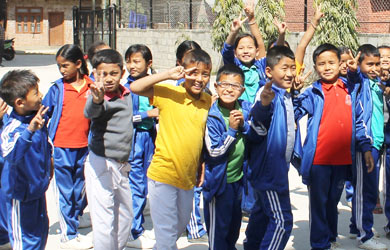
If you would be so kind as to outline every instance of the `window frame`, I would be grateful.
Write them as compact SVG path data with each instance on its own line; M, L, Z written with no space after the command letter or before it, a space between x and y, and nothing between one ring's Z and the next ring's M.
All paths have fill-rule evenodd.
M15 10L15 33L22 34L38 34L43 33L43 8L41 7L16 7ZM27 10L27 12L21 12L20 9ZM38 10L39 8L39 12L32 12L32 10ZM37 27L39 23L40 31L38 31ZM27 25L27 31L23 31L25 30L25 25ZM20 32L19 30L19 23L21 27L21 28ZM19 21L19 17L21 17L21 21ZM40 21L38 23L38 19L39 17ZM27 21L25 21L26 19L27 17ZM33 20L33 22L30 21Z

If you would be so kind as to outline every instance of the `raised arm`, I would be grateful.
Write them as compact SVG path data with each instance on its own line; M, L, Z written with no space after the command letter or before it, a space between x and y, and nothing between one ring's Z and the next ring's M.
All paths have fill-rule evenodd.
M253 0L249 0L244 10L247 17L251 33L256 39L257 41L258 51L259 51L256 59L259 59L266 56L266 51L263 39L257 23L255 17L254 13L255 5Z
M316 9L315 13L311 22L308 28L304 34L300 42L297 47L295 54L295 59L301 66L303 63L306 49L308 45L313 37L317 27L319 25L320 21L320 20L324 15L321 11L321 5L318 5Z
M287 26L285 22L281 22L276 18L274 18L274 23L278 30L279 35L277 40L276 43L277 46L284 46L285 42L285 34L287 30Z
M242 26L242 25L248 18L241 20L241 13L240 16L237 18L233 20L230 30L230 32L226 40L226 43L232 46L233 46L237 35L239 32Z
M154 91L153 86L158 83L164 81L171 79L172 80L177 80L183 78L187 72L189 72L194 69L183 70L185 68L181 66L177 66L177 67L170 69L170 70L155 74L150 75L137 80L133 82L130 86L131 91L136 94L150 98L152 98L154 94Z

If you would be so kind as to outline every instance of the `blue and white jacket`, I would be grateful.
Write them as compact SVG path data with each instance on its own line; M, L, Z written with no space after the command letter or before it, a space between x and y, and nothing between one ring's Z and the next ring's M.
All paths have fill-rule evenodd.
M318 134L322 116L324 103L324 95L320 81L316 81L293 101L294 105L295 119L298 125L299 120L304 116L308 114L307 131L307 135L303 147L301 158L300 172L304 184L310 185L310 169L311 169L315 154ZM354 80L347 81L345 78L340 78L348 88L348 94L350 95L352 104L351 106L352 110L352 125L351 152L353 161L352 163L354 166L355 153L356 149L365 152L370 150L372 141L371 137L368 133L367 126L363 118L363 107L361 102L357 99L357 95L360 84L355 84ZM356 74L349 72L348 75L348 80L356 76Z
M62 112L64 96L64 85L63 78L59 78L61 79L56 80L53 84L49 89L42 102L42 103L45 107L49 107L49 108L46 114L47 114L50 119L51 117L50 122L48 128L50 140L54 140ZM88 77L86 75L85 79L89 82L86 83L88 84L93 81Z
M223 59L224 64L234 64L241 68L242 68L243 65L241 61L235 57L234 52L234 46L230 45L225 42L223 48L221 52ZM258 60L256 58L254 61L254 65L256 66L258 74L259 74L259 80L260 80L259 84L264 81L266 81L267 77L265 73L266 63L266 57L264 57Z
M23 116L18 115L14 110L4 126L1 136L2 143L1 146L4 159L4 167L2 172L1 181L2 190L7 198L20 200L25 202L41 198L45 193L49 184L50 174L51 158L53 147L49 140L46 124L40 129L34 132L30 132L27 128L35 115Z
M205 201L210 202L214 196L218 196L224 192L227 182L227 166L229 153L236 140L237 130L232 128L226 129L226 125L223 117L218 107L218 102L216 101L210 108L206 124L205 141L206 151L204 155L205 165L205 174L203 186L203 194ZM246 146L248 140L253 140L255 135L248 122L251 105L250 103L242 100L238 100L242 110L245 122L241 132L244 136L245 142L245 156L243 164L244 182L245 183L247 165L248 161L248 151Z
M133 110L133 119L134 129L136 129L137 124L139 124L141 123L143 119L148 119L146 118L153 119L148 117L147 111L140 112L139 109L139 95L135 94L132 92L131 91ZM130 90L130 84L136 80L130 76L127 78L127 82L123 85Z
M258 93L253 107L251 111L252 121L252 125L258 134L263 138L249 148L251 148L248 169L248 179L254 188L261 191L270 190L281 192L285 192L289 190L288 175L290 158L286 160L287 134L287 113L284 101L284 97L286 90L272 85L272 89L276 94L271 104L265 107L261 105L260 97L261 89Z

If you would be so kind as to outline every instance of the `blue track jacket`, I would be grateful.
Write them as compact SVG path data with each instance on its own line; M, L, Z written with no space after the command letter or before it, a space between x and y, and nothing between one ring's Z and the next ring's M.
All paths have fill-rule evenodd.
M316 149L318 133L322 116L324 101L324 96L320 81L316 81L293 101L295 114L295 118L297 125L301 118L307 114L308 115L307 130L307 135L302 149L300 172L304 184L310 185L310 171L313 162ZM356 126L352 126L351 151L354 166L355 153L356 149L365 152L371 149L372 140L370 135L368 133L367 127L363 117L367 111L363 112L363 107L361 101L356 97L361 84L354 84L357 82L351 78L357 78L357 73L348 72L348 80L344 78L341 78L343 82L347 85L349 95L350 95L352 103L352 124Z
M41 198L47 189L49 184L52 146L48 139L48 133L46 123L41 129L31 133L27 128L30 122L36 114L28 116L20 116L14 110L5 124L1 135L2 143L1 147L4 159L4 166L1 178L2 190L7 198L20 200L25 202Z
M225 42L223 48L221 52L223 59L224 64L234 64L242 68L243 65L240 60L237 59L234 54L234 47L230 45ZM267 78L265 73L266 63L266 57L264 57L258 60L254 59L254 65L256 66L258 74L259 74L260 81L259 83L266 80Z
M235 144L237 130L230 128L227 131L224 119L218 107L218 103L216 101L210 108L206 124L205 139L206 150L204 160L205 158L205 176L203 186L203 194L205 201L210 202L214 196L222 194L225 189L227 181L227 172L226 174L229 153L231 146ZM248 101L238 100L239 104L241 107L244 117L244 126L241 131L245 139L245 156L243 166L244 178L246 178L246 172L248 160L247 140L256 140L256 133L251 128L248 122L251 105ZM246 183L245 179L243 183Z
M283 98L286 91L273 85L272 89L275 93L275 97L270 105L266 107L262 106L260 99L261 89L258 93L253 107L251 111L252 119L252 126L254 126L256 131L262 138L258 143L252 145L251 148L248 169L248 179L254 188L261 191L270 190L281 192L288 191L288 178L289 164L290 158L286 161L285 156L287 141L287 120L286 109Z

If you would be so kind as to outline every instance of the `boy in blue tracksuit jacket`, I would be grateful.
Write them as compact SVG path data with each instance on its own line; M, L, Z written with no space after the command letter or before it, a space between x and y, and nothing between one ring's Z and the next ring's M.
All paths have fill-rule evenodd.
M266 72L267 76L271 81L266 83L258 92L255 103L251 111L252 119L252 124L257 132L263 139L257 144L251 145L250 158L248 169L248 178L255 190L256 198L256 210L252 211L246 232L245 249L284 249L291 233L293 222L289 193L288 170L293 151L295 139L295 127L293 107L291 95L287 89L291 89L296 75L296 70L294 53L288 47L276 46L268 50Z
M47 110L41 105L42 97L38 89L38 78L28 70L15 70L7 73L3 78L0 84L0 97L4 99L8 105L12 106L13 110L4 126L1 136L1 146L4 159L4 166L1 177L1 189L6 199L9 238L13 249L45 249L48 233L48 219L46 205L45 193L49 185L52 147L48 137L45 114Z
M236 249L235 245L240 233L241 219L242 215L241 208L241 202L245 180L245 171L247 163L247 158L246 141L251 138L250 132L251 130L248 121L251 103L238 99L244 90L244 74L240 68L232 64L228 64L220 68L217 75L217 81L215 88L219 98L210 109L206 125L205 142L207 150L205 154L205 178L203 186L204 206L204 210L206 226L209 239L209 249L214 250L220 249L223 250Z
M350 229L350 233L357 235L359 247L364 248L367 244L372 249L387 249L385 245L377 241L373 237L374 235L372 230L373 224L373 211L376 205L378 196L378 176L380 153L384 140L384 115L383 110L384 106L383 99L383 91L380 85L380 79L377 74L380 72L380 55L378 49L374 46L369 44L365 44L359 47L358 52L360 56L358 60L359 64L359 68L357 76L354 81L359 82L361 86L358 96L364 110L363 117L363 121L367 127L368 135L372 138L373 144L371 148L375 166L372 171L367 171L365 167L365 162L362 156L362 150L358 150L356 157L356 168L353 168L353 181L355 192L353 197L352 214Z
M338 48L330 44L322 44L314 51L313 56L315 67L320 79L316 82L302 94L294 99L295 118L298 122L303 116L308 115L307 136L304 144L301 165L301 172L304 184L308 185L310 205L310 241L312 249L328 249L336 247L338 216L337 205L340 199L346 177L354 164L355 154L355 147L364 152L366 161L373 167L373 161L371 153L371 141L364 126L363 113L360 102L356 100L357 91L360 85L350 80L357 75L357 58L351 57L347 64L349 69L348 78L339 78L340 52Z

